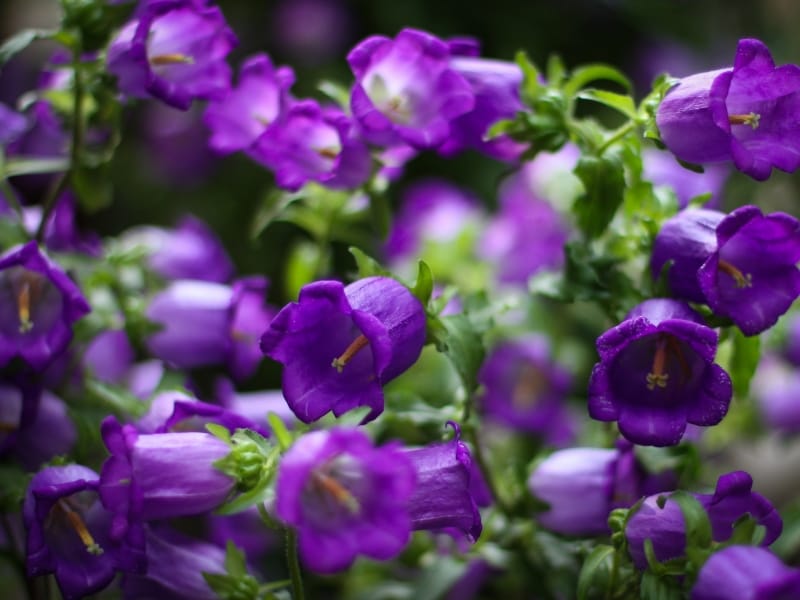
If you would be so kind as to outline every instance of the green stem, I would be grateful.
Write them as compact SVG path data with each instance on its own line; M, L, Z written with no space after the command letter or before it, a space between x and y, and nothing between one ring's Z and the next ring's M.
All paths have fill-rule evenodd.
M257 593L259 597L272 591L285 588L290 586L291 582L290 580L279 580L281 581L272 582L259 586Z
M23 221L23 216L22 207L17 196L17 195L6 178L0 178L0 191L17 215L21 224Z
M596 156L601 156L609 147L624 137L636 128L636 121L631 120L614 131L598 148L596 152Z
M607 587L605 596L606 600L611 600L614 596L614 590L616 586L616 582L618 574L619 568L619 550L615 548L613 555L612 563L612 567L609 579L608 587Z
M297 546L297 534L295 530L291 528L286 528L286 551L288 568L290 576L293 600L304 600L304 595L301 570L298 557Z

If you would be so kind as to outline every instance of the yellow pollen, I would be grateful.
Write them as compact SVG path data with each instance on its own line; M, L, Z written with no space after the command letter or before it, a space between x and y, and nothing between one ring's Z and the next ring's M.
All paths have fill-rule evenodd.
M313 471L313 482L317 485L325 492L332 496L338 502L346 507L350 512L354 514L358 513L360 507L357 499L338 481L334 477L318 471Z
M760 120L760 114L752 112L748 114L741 114L729 115L729 123L732 125L747 125L751 126L754 130L758 128Z
M33 324L30 318L31 288L28 281L23 281L17 298L18 304L18 313L20 324L19 329L20 333L26 333L32 329Z
M353 357L357 353L363 348L369 344L369 342L365 336L361 334L351 343L339 357L333 359L331 366L335 367L340 374L343 369Z
M647 387L649 390L653 390L657 387L666 388L667 383L669 376L665 371L667 355L667 342L662 338L656 342L656 349L651 372L646 375Z
M737 268L727 261L720 259L718 262L718 269L731 277L735 280L737 288L747 288L752 287L752 274L744 274Z
M193 57L178 53L169 53L151 57L149 60L150 64L156 66L161 66L179 64L194 64L194 60Z
M339 149L335 147L324 147L326 148L317 149L317 153L324 158L335 159L339 156Z
M103 554L103 548L95 541L78 513L72 510L64 500L59 500L56 506L65 514L71 525L78 535L89 553L96 556Z

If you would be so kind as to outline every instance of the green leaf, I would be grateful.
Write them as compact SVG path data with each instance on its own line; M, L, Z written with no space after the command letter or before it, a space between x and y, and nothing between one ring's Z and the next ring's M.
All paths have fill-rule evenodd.
M436 600L443 597L446 592L463 576L467 568L466 562L447 555L439 555L429 563L416 578L412 598L416 600Z
M605 154L601 157L586 155L581 157L574 171L584 185L585 193L576 200L572 209L576 217L578 225L588 239L592 239L600 236L607 228L624 198L625 186L624 168L621 160L615 154Z
M226 548L226 553L224 562L225 574L202 572L205 581L218 597L225 600L255 600L258 596L259 588L257 580L248 572L245 554L235 546L233 542L228 540Z
M57 32L52 30L38 29L24 29L6 40L0 46L0 66L4 64L19 52L23 50L31 43L36 40L53 38Z
M577 596L578 600L587 600L593 585L597 586L598 580L602 580L602 587L607 586L607 577L611 567L611 561L615 551L613 547L605 545L597 545L584 561L578 576L577 587Z
M556 87L560 87L564 80L566 75L566 69L560 56L556 54L551 54L548 59L546 70L546 78L548 86Z
M648 571L643 574L640 589L640 598L643 600L683 600L685 596L678 583L673 578L661 577L654 573Z
M414 296L419 299L423 306L427 306L433 291L433 277L430 268L425 261L420 260L418 263L418 272L416 281L411 290Z
M586 89L577 94L577 98L597 102L616 110L631 119L635 119L637 115L637 110L632 97L628 95L619 94L609 91L591 88L593 89Z
M294 244L289 251L286 259L285 274L285 284L286 292L289 297L296 298L302 287L316 278L318 269L323 259L321 255L322 249L316 244L302 238Z
M521 87L521 93L523 101L528 104L539 95L539 92L543 87L539 80L539 73L537 68L530 60L526 53L520 50L515 54L515 61L520 68L523 74L523 81Z
M252 239L257 238L267 227L281 216L286 208L299 199L303 197L300 192L288 192L275 188L265 194L257 211L253 218L250 233Z
M761 336L746 337L738 328L731 328L729 333L733 348L729 368L729 374L731 378L735 395L743 398L748 395L751 381L758 366L761 352Z
M350 89L338 83L328 80L323 80L318 84L317 89L345 110L349 110L350 100Z
M283 420L274 412L271 412L266 416L271 429L280 447L281 451L284 451L290 447L292 443L292 437L287 428Z
M357 247L351 247L347 249L354 258L356 262L358 277L362 278L374 276L387 276L391 277L391 273L379 264L380 263Z
M3 173L5 178L21 175L34 174L42 174L64 172L69 168L69 160L66 158L39 158L19 156L7 160L4 165Z
M444 327L444 337L437 339L437 348L445 354L454 366L462 381L467 395L471 395L478 386L477 374L484 359L485 351L481 335L477 332L469 318L462 314L455 314L439 318L438 320Z
M632 85L629 79L621 72L617 69L609 65L601 64L591 64L575 69L563 87L564 94L569 98L575 97L579 91L594 81L603 80L611 81L620 85L628 92L632 91Z
M369 209L370 219L374 230L378 235L381 240L386 239L391 228L391 220L392 212L386 194L382 192L372 191L369 194Z
M237 577L243 576L247 574L246 558L244 553L236 547L236 545L230 540L228 540L226 546L226 556L224 562L225 569L230 574Z
M71 183L82 209L88 213L96 212L110 205L113 199L113 188L109 174L108 165L97 167L81 167L74 170L71 176Z

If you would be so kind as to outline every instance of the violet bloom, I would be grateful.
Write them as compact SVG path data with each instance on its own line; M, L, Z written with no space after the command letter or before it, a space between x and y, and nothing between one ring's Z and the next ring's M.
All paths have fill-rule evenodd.
M4 146L22 136L28 127L27 119L21 114L9 108L4 104L0 102L0 146Z
M287 427L293 427L298 421L287 403L280 389L243 392L237 391L231 382L223 377L216 381L214 390L215 400L229 411L246 418L262 427L267 427L267 415L273 413L280 417Z
M761 360L751 383L751 395L755 400L764 423L772 430L787 434L795 434L800 432L800 371L796 366L786 362L777 356L765 355Z
M783 600L800 597L800 570L789 568L776 556L766 549L750 546L740 546L736 545L720 549L709 557L701 569L691 592L691 600Z
M111 537L115 540L141 546L143 542L143 522L206 513L223 504L235 487L236 481L215 467L214 463L228 455L231 449L226 443L208 433L179 433L139 434L132 425L122 425L113 417L108 417L100 424L104 442L111 455L102 466L99 492L103 505L114 514Z
M71 324L89 312L90 308L76 284L58 266L42 253L35 242L31 241L27 244L10 249L0 257L0 365L5 365L18 356L34 369L40 371L46 367L66 349L72 338Z
M230 280L234 272L234 266L219 238L202 220L190 215L186 215L180 219L177 226L172 229L150 226L135 227L124 232L121 237L122 243L127 246L141 246L146 250L148 266L161 276L169 280L188 279L224 283Z
M195 280L177 280L153 298L146 312L148 318L162 325L163 329L146 339L146 344L153 355L179 368L185 369L225 363L235 379L244 379L253 373L262 357L258 347L257 337L269 323L272 313L263 302L267 281L259 277L251 277L237 281L231 286Z
M707 303L716 314L730 318L746 335L755 335L771 327L800 294L800 273L796 266L800 256L800 222L789 214L779 212L765 215L756 206L743 206L726 215L710 210L686 210L665 222L655 240L651 265L653 276L658 276L667 261L674 261L667 276L672 293L690 301Z
M644 494L671 489L675 482L674 476L669 472L658 475L648 475L636 461L632 444L620 441L615 449L576 447L556 451L539 464L528 479L528 488L533 496L549 504L549 510L537 516L537 520L548 529L565 535L582 536L602 535L609 532L607 521L611 511L616 508L631 506Z
M23 508L23 516L27 533L27 570L30 577L53 573L64 598L70 600L84 597L102 590L111 582L118 570L141 570L145 567L142 558L126 552L109 539L111 515L98 501L98 475L81 464L46 468L34 476L28 487Z
M351 98L352 113L363 129L366 138L376 144L389 145L402 141L421 149L438 147L449 137L453 120L473 109L475 105L475 95L468 81L450 65L450 50L445 42L426 32L413 29L403 29L394 40L381 36L372 36L359 43L348 55L347 59L356 78Z
M290 67L275 68L267 54L258 54L246 60L242 65L238 85L221 98L210 102L204 114L203 120L212 133L209 142L210 147L217 152L224 154L244 150L250 147L268 127L274 123L283 115L290 100L289 89L294 82L294 73Z
M76 221L77 209L77 202L74 195L70 190L60 195L55 204L44 230L44 244L51 251L78 252L97 257L101 252L101 240L95 233L84 233L79 231ZM43 215L43 211L41 205L23 207L23 225L32 238L38 229Z
M16 435L11 453L15 459L28 471L37 471L41 465L57 456L69 453L72 449L77 439L77 430L67 411L67 406L64 401L47 390L43 390L39 400L35 418L29 425L20 428Z
M302 287L297 302L285 306L272 321L261 339L261 349L266 355L283 364L282 388L288 404L300 420L307 423L314 421L331 411L337 417L358 406L368 406L371 410L364 421L376 418L383 410L383 385L410 367L418 359L425 341L425 316L423 307L407 288L395 280L384 277L368 277L345 286L338 281L317 281Z
M663 186L674 189L680 209L686 208L690 200L695 197L711 192L711 196L704 206L708 208L717 208L721 203L721 197L724 185L729 173L729 169L722 165L711 165L706 167L703 173L696 173L685 168L678 163L668 154L655 149L648 148L642 152L643 166L643 176L657 187Z
M596 342L601 361L595 364L590 380L588 408L591 417L600 421L617 421L621 432L629 441L642 445L665 446L678 444L688 424L710 426L719 423L727 412L732 393L732 385L729 375L714 361L718 339L716 332L703 324L702 318L684 302L667 299L651 299L640 304L631 311L623 322L601 335Z
M316 66L329 63L339 56L346 45L352 38L353 26L351 8L339 0L281 0L271 12L271 32L270 39L280 46L282 53L288 53L294 63L301 63L307 66Z
M82 356L82 363L91 376L105 383L114 383L122 381L135 360L135 351L124 330L116 329L107 329L98 334L87 346Z
M531 335L525 337L503 341L491 350L480 369L477 380L485 387L480 399L481 410L488 418L515 430L537 434L551 444L561 446L568 444L573 440L576 432L567 407L567 397L571 384L571 375L563 368L552 360L550 344L544 336Z
M367 146L356 134L353 121L336 107L321 107L315 100L301 100L291 104L279 122L267 128L250 149L248 155L274 172L278 186L295 191L311 180L335 189L358 187L369 178L372 162Z
M746 472L738 471L720 476L714 494L693 494L707 512L712 528L712 539L717 542L723 542L729 539L737 520L748 514L767 530L762 545L767 546L776 540L782 531L782 520L770 502L758 493L752 492L752 478ZM648 567L643 544L647 538L652 540L655 556L660 563L684 555L686 544L685 525L682 513L678 504L668 499L661 509L658 505L658 494L648 497L627 522L625 533L628 543L628 550L636 566L641 569Z
M147 4L134 19L128 22L111 43L108 50L108 71L117 76L120 91L128 96L142 98L155 97L178 109L187 110L194 99L212 99L224 95L230 87L231 73L225 59L237 42L234 34L227 25L219 8L185 0L166 0Z
M741 39L738 44L733 67L693 75L682 79L667 94L658 109L656 120L664 143L679 159L693 163L709 163L733 160L735 167L757 180L767 180L773 167L792 173L800 166L800 133L795 115L800 109L800 66L786 65L776 68L768 48L757 39Z
M300 556L307 568L320 573L331 573L344 570L361 554L377 560L387 560L399 554L409 541L411 526L407 505L414 491L415 471L410 458L393 443L376 448L362 430L333 428L309 433L297 439L281 460L277 478L275 512L280 519L297 530Z

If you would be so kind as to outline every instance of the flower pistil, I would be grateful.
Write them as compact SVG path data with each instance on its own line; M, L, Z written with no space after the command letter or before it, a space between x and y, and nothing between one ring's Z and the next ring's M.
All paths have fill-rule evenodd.
M76 532L85 546L88 553L97 556L104 554L103 548L97 543L89 531L88 528L77 511L73 509L65 499L60 499L54 504L53 508L64 515L68 520L70 525Z
M760 123L760 119L761 115L759 113L751 112L747 114L739 114L729 115L729 123L732 125L747 125L751 126L753 130L757 129Z
M722 259L718 260L718 270L728 275L734 279L737 288L748 288L752 287L752 276L750 273L744 274L732 264Z
M368 340L362 333L349 345L341 355L333 359L331 366L335 367L340 374L344 367L360 350L369 344Z

